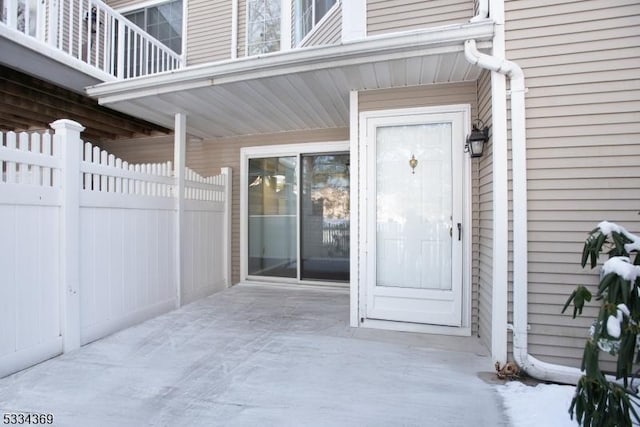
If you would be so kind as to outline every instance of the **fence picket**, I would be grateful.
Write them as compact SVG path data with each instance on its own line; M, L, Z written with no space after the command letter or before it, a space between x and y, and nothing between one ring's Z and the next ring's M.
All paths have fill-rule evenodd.
M167 196L166 192L167 188L167 185L165 184L161 184L160 191L160 195L161 197L165 197ZM162 163L160 169L160 175L163 176L167 176L166 163Z
M135 187L134 194L140 195L141 194L141 183L140 181L136 179L135 182ZM140 164L136 164L134 167L134 171L138 173L142 172L141 171L141 166Z
M51 138L53 156L57 159L61 161L62 159L62 142L54 134ZM60 188L62 184L62 172L60 168L55 168L52 172L52 176L53 180L52 185L55 188Z
M115 192L115 177L111 176L107 177L108 185L107 191L110 192ZM107 163L111 168L115 168L115 157L113 154L109 154Z
M116 177L115 180L115 192L120 194L123 192L122 189L122 183L123 179L120 177ZM118 169L123 169L123 163L121 159L120 158L116 158L115 163L115 167Z
M30 184L29 175L29 166L24 163L18 163L18 183L25 184ZM24 132L19 133L19 145L18 149L21 151L29 151L29 135Z
M48 131L43 134L42 141L42 152L44 155L51 156L52 154L51 135ZM51 174L52 172L51 168L43 167L42 170L42 185L46 187L50 187L52 180Z
M152 183L151 186L151 190L149 195L153 196L157 196L157 183ZM157 164L153 164L151 165L150 166L150 170L149 172L154 175L157 175Z
M92 144L87 141L84 145L84 149L83 160L86 162L91 162L92 154ZM92 190L92 174L85 171L83 178L84 182L83 187L86 190Z
M31 183L38 186L42 186L41 170L41 166L37 165L31 165ZM41 154L41 137L39 133L35 132L36 133L31 134L31 152Z
M100 192L104 192L108 191L108 177L105 175L100 175ZM103 149L100 153L100 160L99 160L101 165L106 166L108 165L108 153L104 150Z
M4 145L5 138L5 134L2 132L0 132L0 147L3 147ZM4 172L5 171L4 161L1 158L0 160L0 172ZM0 183L3 183L5 180L3 175L5 174L3 173L4 174L0 174Z
M126 178L122 178L122 193L125 194L130 194L130 179ZM122 169L125 170L131 170L130 167L129 163L125 160L122 164Z
M92 155L90 161L91 163L95 164L99 164L100 154L100 148L96 146L94 146L92 150ZM100 191L100 175L98 174L93 174L92 177L93 185L92 190L95 191Z

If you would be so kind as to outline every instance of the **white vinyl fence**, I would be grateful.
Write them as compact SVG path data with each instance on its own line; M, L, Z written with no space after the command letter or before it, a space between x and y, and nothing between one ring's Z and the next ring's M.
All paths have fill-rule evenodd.
M52 123L56 135L0 133L0 163L3 173L0 185L0 372L1 377L129 326L226 287L230 285L229 244L231 170L225 167L219 176L204 178L187 168L185 172L185 189L180 193L171 163L131 165L80 139L81 125L67 120ZM180 227L177 212L181 205L185 215ZM183 201L176 196L185 193Z

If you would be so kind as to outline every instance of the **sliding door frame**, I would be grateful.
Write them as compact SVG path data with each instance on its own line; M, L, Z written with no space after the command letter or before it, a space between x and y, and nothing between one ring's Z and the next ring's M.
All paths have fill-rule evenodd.
M240 276L241 282L256 282L272 284L295 284L348 288L350 282L340 282L316 280L301 280L301 267L300 198L302 175L300 160L302 155L319 154L350 154L349 141L332 141L330 142L304 143L246 147L241 148L240 157ZM297 218L296 222L297 264L297 278L290 278L248 275L248 250L249 246L248 219L248 184L249 160L259 158L281 157L294 156L298 159L296 166L296 175L299 188L296 203ZM350 221L350 226L353 230L353 222Z

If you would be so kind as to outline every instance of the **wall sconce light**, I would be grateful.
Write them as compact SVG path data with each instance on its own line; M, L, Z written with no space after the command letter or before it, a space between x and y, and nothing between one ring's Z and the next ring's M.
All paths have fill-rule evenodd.
M489 140L489 128L480 120L478 120L473 124L471 133L467 137L465 144L465 152L469 152L471 158L478 157L482 157L485 143Z

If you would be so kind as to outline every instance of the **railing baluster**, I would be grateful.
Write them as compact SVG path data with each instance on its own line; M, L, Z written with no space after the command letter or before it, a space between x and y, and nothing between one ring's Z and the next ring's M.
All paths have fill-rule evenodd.
M95 36L95 42L96 46L95 51L95 59L94 63L97 68L104 69L100 66L101 50L101 36L100 23L101 19L100 18L101 12L96 5L96 13Z
M36 1L36 24L35 22L36 27L36 33L35 35L38 40L45 42L44 37L43 31L44 25L42 24L46 21L43 21L44 15L44 2L40 1Z
M63 34L64 28L64 2L61 0L53 0L57 2L58 9L56 18L57 20L57 31L54 35L56 39L55 46L64 51L64 32Z
M65 52L69 55L120 79L152 74L175 69L182 66L182 57L174 52L121 15L99 0L4 0L6 15L3 19L8 27L13 28Z
M118 60L117 69L117 77L121 79L125 79L125 56L126 52L125 47L125 31L124 24L117 19L116 22L118 29L118 33L117 62Z
M68 35L68 53L73 56L73 46L75 39L75 32L73 26L74 21L75 17L74 12L75 14L75 0L71 0L69 3L69 12ZM61 17L64 19L64 11L62 11ZM64 36L61 32L60 37L64 39ZM58 0L62 3L65 2L62 0Z
M82 23L83 8L84 8L83 0L79 0L78 9L78 17L77 34L78 38L77 43L77 58L81 60L82 60L82 40L83 38L82 33L83 35L82 28L83 28Z
M85 50L86 58L85 62L91 65L92 49L91 51L92 39L92 9L91 0L87 0L87 9L84 15L84 21L86 25L86 46Z
M108 42L109 22L109 18L107 12L103 10L103 16L104 22L102 27L103 35L103 44L102 69L111 74L109 65L108 60Z

